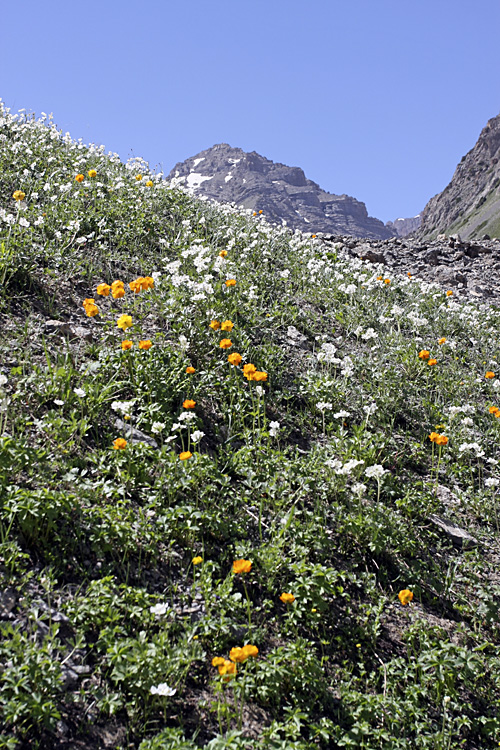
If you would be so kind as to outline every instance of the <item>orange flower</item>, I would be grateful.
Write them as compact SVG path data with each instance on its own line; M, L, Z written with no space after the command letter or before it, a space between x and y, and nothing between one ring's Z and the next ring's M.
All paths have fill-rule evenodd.
M376 280L381 280L384 278L382 277L384 276L380 275L376 277Z
M243 372L246 378L250 380L252 375L256 372L256 368L254 364L248 363L243 366Z
M232 343L230 339L224 338L219 343L220 348L225 349L227 349L231 347L232 345Z
M292 594L288 593L282 593L280 597L279 597L282 602L286 604L290 604L294 602L296 597Z
M263 210L259 210L259 215L263 214Z
M104 296L108 296L110 292L111 288L108 284L104 283L100 283L97 287L96 291L98 295Z
M248 644L243 647L233 647L230 652L229 656L230 660L234 662L243 663L247 659L252 656L256 656L258 653L258 647Z
M183 461L190 459L192 457L192 453L189 451L183 451L185 452L181 452L179 456L180 460Z
M85 308L86 306L95 304L95 299L93 298L86 298L82 303L82 304Z
M228 362L233 365L237 366L241 363L242 359L241 355L235 352L228 355Z
M220 327L222 331L226 331L229 332L233 329L234 325L230 320L226 320L222 322Z
M445 343L447 339L445 337L442 337L438 340L438 344L441 345Z
M195 401L190 399L186 399L183 403L183 408L186 409L192 409L195 407L196 403Z
M250 379L257 382L263 382L267 381L268 374L265 372L261 371L257 371L252 374L252 375Z
M85 306L85 311L88 317L93 317L99 314L99 310L97 306L94 304L90 305Z
M236 285L236 280L234 279L227 279L225 283L226 287L231 287Z
M212 320L208 327L210 327L214 330L219 330L220 328L220 323L216 320Z
M437 359L429 359L427 363L429 367L430 366L433 366L437 364Z
M226 258L228 254L228 252L227 250L223 250L219 252L219 257Z
M407 589L403 589L405 590L401 590L398 594L398 597L402 605L404 606L411 602L413 598L413 592Z
M248 560L244 559L238 559L233 562L233 573L237 574L250 572L252 567L252 562Z
M123 342L122 340L121 346L124 351L130 350L133 346L133 341L129 340L124 340Z
M431 442L435 442L437 437L439 437L439 435L438 433L433 431L428 436L431 441Z
M148 180L146 183L147 188L148 187L152 187L153 186L153 182L152 180Z
M84 180L85 179L83 174L77 174L75 177L75 181L77 181L79 183L83 182Z
M137 294L141 291L141 279L137 279L129 283L129 287L133 292Z
M152 344L151 340L141 340L138 345L139 349L145 350L149 350L151 348Z
M120 280L115 280L111 285L111 289L113 290L117 288L123 288L124 286L124 282Z
M489 413L491 414L495 414L496 415L500 412L499 408L495 406L491 406L489 409Z
M90 169L88 172L88 177L91 178L95 178L97 175L97 173L95 169Z
M188 374L192 374L196 371L194 367L190 366L189 365L186 369L186 373Z
M127 445L127 441L122 438L118 438L113 441L113 445L115 450L123 450L125 449Z
M487 371L485 374L485 378L488 379L492 379L495 377L495 373L491 371Z
M222 657L214 657L211 662L213 667L217 667L224 664L225 663L225 659Z
M236 664L228 660L224 660L223 664L218 666L219 675L223 677L226 682L228 681L237 674Z
M25 193L24 192L20 190L16 190L13 194L13 198L18 202L19 202L23 201L25 197Z
M409 271L407 274L408 278L411 278L412 276L412 275Z
M114 290L113 288L111 292L113 299L117 299L121 298L125 296L125 291L124 287L116 287Z
M446 292L446 296L450 297L451 296L453 295L453 291L449 290Z
M384 283L386 284L390 284L391 282L391 280L387 278L385 280L384 278Z
M435 440L436 444L440 445L444 445L448 444L448 437L445 437L447 436L441 434L440 436L439 434Z
M203 558L200 556L195 556L192 560L192 564L196 566L197 565L203 562Z
M419 352L418 357L423 360L425 360L429 359L430 355L430 353L429 351L424 349Z
M137 181L141 181L143 177L142 174L137 174L136 176L135 174L135 178Z

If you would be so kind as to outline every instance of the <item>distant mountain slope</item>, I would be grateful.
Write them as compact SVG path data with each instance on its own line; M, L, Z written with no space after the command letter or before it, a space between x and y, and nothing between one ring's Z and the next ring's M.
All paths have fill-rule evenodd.
M274 162L254 152L248 153L223 143L218 144L175 166L169 176L171 183L192 189L198 196L202 194L221 202L232 203L263 212L267 219L280 224L284 221L291 228L313 233L322 232L342 234L383 240L395 234L379 220L368 215L365 204L347 195L334 195L323 190L314 182L306 178L302 169Z
M462 159L458 165L451 181L444 190L429 201L422 213L422 224L416 235L422 238L433 238L442 233L459 233L463 239L478 238L486 234L492 237L500 237L500 115L490 119L482 131L476 144Z
M386 225L391 231L394 236L401 237L407 236L418 229L421 223L421 214L416 215L416 216L408 218L399 218L392 222L392 221L387 222Z

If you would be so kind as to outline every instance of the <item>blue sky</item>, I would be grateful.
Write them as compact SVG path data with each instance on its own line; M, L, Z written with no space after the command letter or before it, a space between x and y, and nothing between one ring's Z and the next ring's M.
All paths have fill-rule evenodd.
M130 155L141 156L168 173L175 164L221 141L260 153L270 159L303 168L307 176L331 192L349 194L365 202L370 214L385 221L418 213L430 197L445 188L462 156L472 147L488 119L500 113L500 58L498 54L499 0L456 1L440 0L307 0L255 0L251 3L221 0L87 1L83 3L26 0L2 5L2 48L0 64L0 96L11 109L53 113L56 124L76 138L102 144L125 159Z

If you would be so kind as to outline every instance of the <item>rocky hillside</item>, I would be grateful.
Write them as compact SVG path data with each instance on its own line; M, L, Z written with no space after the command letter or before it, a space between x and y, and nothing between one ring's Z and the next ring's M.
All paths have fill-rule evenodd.
M409 218L397 218L394 222L390 221L386 223L386 227L388 227L393 235L397 237L403 237L407 236L418 229L421 223L421 214L417 214L416 216Z
M281 224L285 222L291 228L313 233L326 232L378 239L388 238L394 234L394 230L385 226L381 220L368 216L365 204L348 195L334 195L323 190L314 182L306 178L302 169L274 162L254 152L248 153L225 144L218 144L176 165L169 175L171 185L187 187L199 196L203 195L224 203L233 203L255 211L262 211L269 221Z
M486 234L492 237L500 237L500 114L488 121L473 149L464 156L457 167L451 181L444 190L429 201L422 214L422 224L417 236L424 238L434 238L443 233L452 234L458 232L463 239L479 238Z

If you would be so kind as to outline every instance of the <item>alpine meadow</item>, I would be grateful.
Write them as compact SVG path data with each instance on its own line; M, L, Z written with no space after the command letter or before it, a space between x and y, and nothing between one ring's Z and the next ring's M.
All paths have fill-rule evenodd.
M500 747L500 661L500 305L471 300L462 293L348 255L338 244L267 222L264 214L198 199L170 184L138 157L127 161L62 133L50 117L12 113L2 105L0 121L0 749L297 750L340 748L375 750L486 750Z

